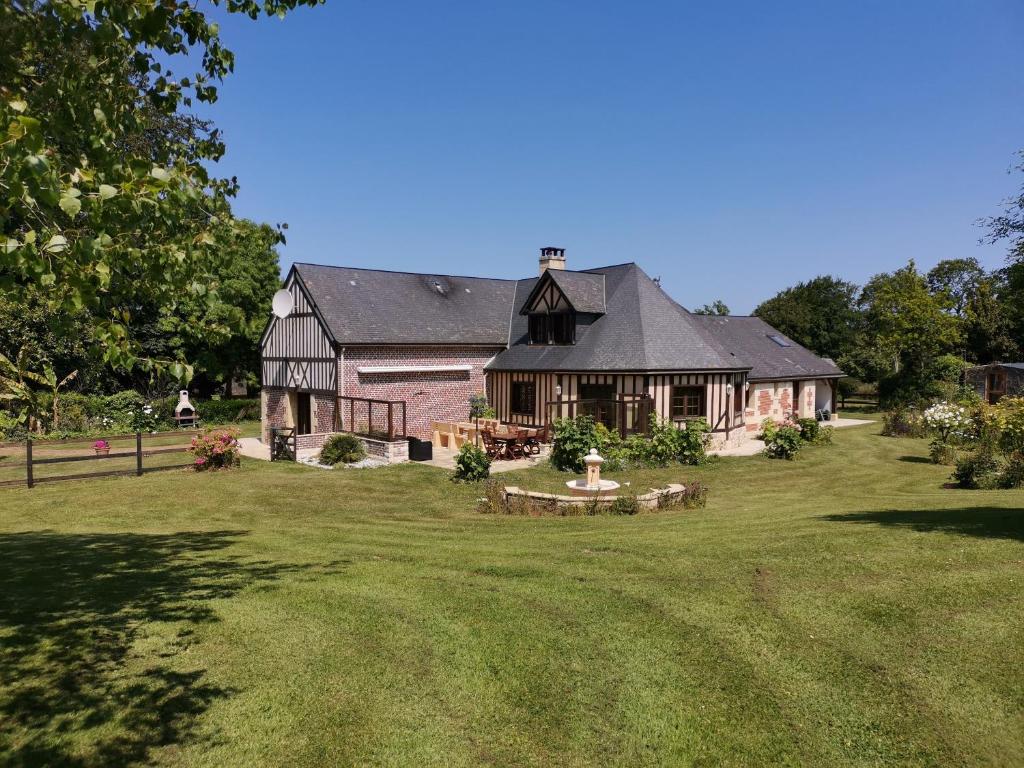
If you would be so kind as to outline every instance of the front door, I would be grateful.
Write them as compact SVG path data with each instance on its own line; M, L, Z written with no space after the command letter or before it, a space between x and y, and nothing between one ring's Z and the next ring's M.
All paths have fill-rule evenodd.
M307 392L299 392L297 395L297 413L296 430L297 434L303 435L311 433L311 395Z

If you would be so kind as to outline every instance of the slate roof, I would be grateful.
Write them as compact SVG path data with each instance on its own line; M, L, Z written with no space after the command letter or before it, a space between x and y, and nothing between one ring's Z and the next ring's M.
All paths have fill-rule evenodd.
M781 333L758 317L736 316L712 316L692 315L727 349L748 362L752 366L747 378L753 381L791 378L836 377L844 374L831 360L820 357ZM789 346L780 346L771 339L770 335L775 335L788 342Z
M780 347L767 336L779 333L757 317L694 316L668 296L638 265L630 263L582 271L552 271L548 273L577 311L576 345L529 345L527 315L521 313L540 278L508 280L399 272L297 263L293 267L338 344L453 344L504 347L487 366L488 370L544 371L748 371L751 380L841 376L840 368L788 339L790 346Z
M584 275L603 275L605 284L606 312L602 315L578 318L576 343L572 345L533 346L528 344L528 318L521 311L539 278L520 281L516 293L516 310L512 318L509 348L501 353L487 366L488 370L520 370L567 371L746 370L750 366L725 349L684 309L676 303L635 264L631 263L574 273Z
M509 319L517 281L496 279L410 273L316 265L300 263L294 267L337 342L343 344L473 344L489 346L505 346L508 339Z

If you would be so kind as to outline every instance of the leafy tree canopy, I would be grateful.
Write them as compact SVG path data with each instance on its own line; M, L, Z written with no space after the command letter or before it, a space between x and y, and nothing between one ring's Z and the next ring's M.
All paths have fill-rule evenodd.
M727 305L720 299L716 299L713 303L705 305L692 311L694 314L703 315L726 316L730 314L730 311Z
M231 217L226 201L235 191L235 180L215 178L206 168L225 151L219 131L187 114L195 102L215 102L218 82L233 70L234 56L223 45L208 12L215 6L252 17L283 14L300 5L316 5L322 0L230 0L143 2L108 2L89 0L8 0L0 5L0 214L0 294L18 300L31 287L39 288L54 316L66 318L88 313L87 340L99 348L105 361L117 367L163 368L179 378L189 375L183 358L145 356L129 331L144 307L173 307L184 292L190 302L218 303L215 281L210 276L218 230ZM198 72L178 77L168 66L185 59L199 62Z
M754 314L799 343L818 354L838 360L851 351L859 325L859 315L856 305L858 286L829 276L820 276L787 289L756 307Z

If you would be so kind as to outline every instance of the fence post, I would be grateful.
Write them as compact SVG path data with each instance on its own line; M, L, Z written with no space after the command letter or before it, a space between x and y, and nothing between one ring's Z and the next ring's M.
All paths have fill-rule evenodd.
M26 438L26 471L27 487L31 489L34 485L33 470L32 445L32 439L29 437Z
M136 476L142 476L143 472L142 440L142 433L137 431L136 436Z
M272 427L270 430L270 460L271 462L275 461L276 457L277 432L277 428Z

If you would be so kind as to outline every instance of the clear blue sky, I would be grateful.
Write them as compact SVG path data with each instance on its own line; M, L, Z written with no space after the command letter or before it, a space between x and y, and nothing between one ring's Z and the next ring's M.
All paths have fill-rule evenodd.
M236 214L291 226L282 259L389 269L507 277L534 275L540 245L564 246L572 269L636 260L687 307L721 297L738 314L787 285L827 272L858 282L914 258L923 268L949 257L976 256L989 268L1002 264L1003 250L979 245L978 217L992 214L1022 179L1006 174L1024 143L1024 4L1018 0L686 3L680 2L329 2L323 7L300 10L283 20L225 19L221 30L238 63L209 114L226 133L229 151L217 171L241 180Z

